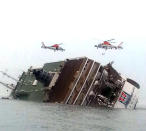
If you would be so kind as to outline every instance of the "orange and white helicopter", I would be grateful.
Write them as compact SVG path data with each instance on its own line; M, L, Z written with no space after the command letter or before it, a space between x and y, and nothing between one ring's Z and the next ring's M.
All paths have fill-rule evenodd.
M109 49L123 49L123 47L121 45L124 43L122 42L117 46L116 46L111 43L116 43L114 40L116 39L111 39L109 40L103 41L103 42L97 45L94 46L98 48L96 49L101 48L106 50Z
M63 44L64 43L56 44L55 44L51 46L46 46L43 41L42 44L41 48L54 50L55 51L64 51L66 50L59 46Z

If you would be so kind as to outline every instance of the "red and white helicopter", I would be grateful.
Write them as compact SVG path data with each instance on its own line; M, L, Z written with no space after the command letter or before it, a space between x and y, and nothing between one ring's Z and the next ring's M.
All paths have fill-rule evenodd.
M114 40L116 39L111 39L109 40L103 41L103 42L97 45L94 46L98 48L96 49L101 48L106 50L109 49L123 49L123 47L121 45L124 43L122 42L117 46L116 46L111 43L116 43Z
M41 48L54 50L55 51L64 51L66 50L59 46L63 44L64 43L56 44L55 44L51 46L46 46L43 41L42 44Z

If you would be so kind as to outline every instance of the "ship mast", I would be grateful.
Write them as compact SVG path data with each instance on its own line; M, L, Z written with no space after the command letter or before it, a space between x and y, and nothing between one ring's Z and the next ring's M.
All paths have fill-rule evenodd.
M0 81L0 84L8 88L13 90L15 88L13 84L11 84L11 85Z
M15 78L9 75L5 72L4 71L0 71L0 73L1 73L9 78L10 78L15 81L17 82L19 81Z

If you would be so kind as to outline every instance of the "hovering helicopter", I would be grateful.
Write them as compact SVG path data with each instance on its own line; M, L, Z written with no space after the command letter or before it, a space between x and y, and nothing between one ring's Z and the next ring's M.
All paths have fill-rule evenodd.
M109 39L111 40L106 40L101 43L97 45L94 46L98 49L99 48L105 49L105 50L104 54L103 52L102 55L105 55L105 53L109 48L110 49L117 49L115 50L119 49L123 49L123 47L121 45L124 43L122 42L117 46L116 46L111 43L116 43L114 40L116 39Z
M41 48L54 50L55 51L64 51L66 50L59 46L63 44L64 43L56 44L55 44L51 46L46 46L43 41L42 44Z
M109 40L103 41L103 42L97 45L94 46L98 48L96 49L101 48L106 50L109 49L123 49L123 47L121 45L124 43L122 42L117 46L116 46L111 43L116 43L114 40L116 39L111 39Z

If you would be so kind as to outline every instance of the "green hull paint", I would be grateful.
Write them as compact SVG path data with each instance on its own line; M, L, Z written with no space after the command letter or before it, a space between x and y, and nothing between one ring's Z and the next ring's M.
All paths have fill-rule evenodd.
M13 97L16 99L26 100L31 101L43 102L44 100L44 89L45 89L42 83L38 82L37 85L34 86L33 83L35 80L35 78L31 71L29 69L27 72L23 72L20 79L19 78L19 82L17 84L15 89L12 93ZM60 65L64 62L62 61L58 62L48 63L44 64L43 69L44 70L47 72L51 71L52 72L57 72L55 71L59 72L61 67Z

